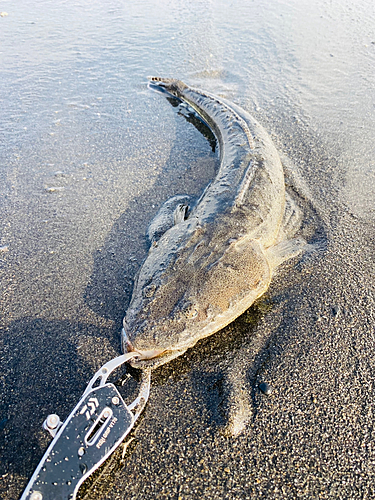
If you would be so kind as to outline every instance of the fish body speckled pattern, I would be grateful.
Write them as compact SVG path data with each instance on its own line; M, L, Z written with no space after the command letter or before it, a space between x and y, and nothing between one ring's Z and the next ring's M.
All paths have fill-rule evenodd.
M267 290L274 270L280 263L303 250L304 241L287 234L286 227L291 227L292 202L286 195L283 168L277 151L271 139L263 127L243 109L223 99L203 91L191 88L179 80L151 78L150 86L186 102L212 130L218 140L220 151L220 166L217 174L196 203L190 202L188 196L176 196L165 203L151 224L148 234L151 241L150 250L139 272L134 286L132 298L123 323L122 344L124 352L136 350L140 358L131 364L140 368L159 366L180 355L201 339L220 330L244 312Z

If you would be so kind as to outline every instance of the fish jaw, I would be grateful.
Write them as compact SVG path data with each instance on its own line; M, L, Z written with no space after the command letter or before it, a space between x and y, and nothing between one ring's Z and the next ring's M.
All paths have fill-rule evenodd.
M168 362L184 353L188 349L168 350L157 349L143 350L139 350L134 348L127 335L125 328L123 328L121 334L121 338L122 350L124 353L131 352L136 352L138 355L129 362L132 367L140 369L152 368L153 369L159 366Z
M140 350L136 349L129 340L124 327L121 334L122 339L122 348L124 353L129 352L135 352L138 354L137 359L140 360L148 360L162 355L166 351L163 349L158 349Z

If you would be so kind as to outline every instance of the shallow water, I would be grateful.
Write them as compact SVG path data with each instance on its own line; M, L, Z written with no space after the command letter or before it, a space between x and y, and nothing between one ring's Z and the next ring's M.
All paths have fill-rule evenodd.
M0 171L1 385L0 407L2 498L17 499L48 444L40 426L46 415L55 411L65 418L96 368L120 352L119 331L136 272L147 252L146 228L160 205L175 193L199 195L215 174L218 156L204 136L175 111L165 98L147 89L147 75L172 76L238 103L255 116L270 133L289 170L292 183L319 218L324 251L279 271L265 299L233 325L156 373L150 399L124 464L116 454L84 494L84 498L123 498L126 488L129 498L300 498L362 498L373 494L372 402L375 389L374 369L373 296L375 94L375 8L373 2L273 0L267 3L238 1L131 2L20 2L2 5L8 16L0 17L1 113ZM247 427L235 440L224 433L233 406L252 414ZM257 387L264 380L276 388L270 397L262 396Z

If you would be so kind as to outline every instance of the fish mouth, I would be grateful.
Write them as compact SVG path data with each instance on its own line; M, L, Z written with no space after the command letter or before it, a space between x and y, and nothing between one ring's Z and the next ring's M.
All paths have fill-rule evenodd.
M138 353L136 357L129 361L129 363L133 368L146 369L152 368L153 369L166 363L179 356L187 350L185 349L174 350L170 349L161 349L139 350L133 346L128 337L124 328L123 328L121 333L122 341L122 349L124 353L129 352L133 352Z
M150 360L154 358L158 357L167 352L165 349L161 350L162 349L139 350L135 348L130 341L128 337L124 328L123 328L121 333L122 341L122 346L123 352L135 352L139 355L136 357L136 361Z

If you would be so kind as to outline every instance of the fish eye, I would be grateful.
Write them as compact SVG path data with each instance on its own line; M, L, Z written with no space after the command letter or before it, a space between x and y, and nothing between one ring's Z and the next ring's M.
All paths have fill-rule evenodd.
M143 296L146 298L151 298L154 294L157 288L155 284L150 284L152 285L146 286L143 290Z
M185 309L184 314L187 319L192 319L196 318L198 314L198 310L197 309L194 305L190 305L189 307Z

